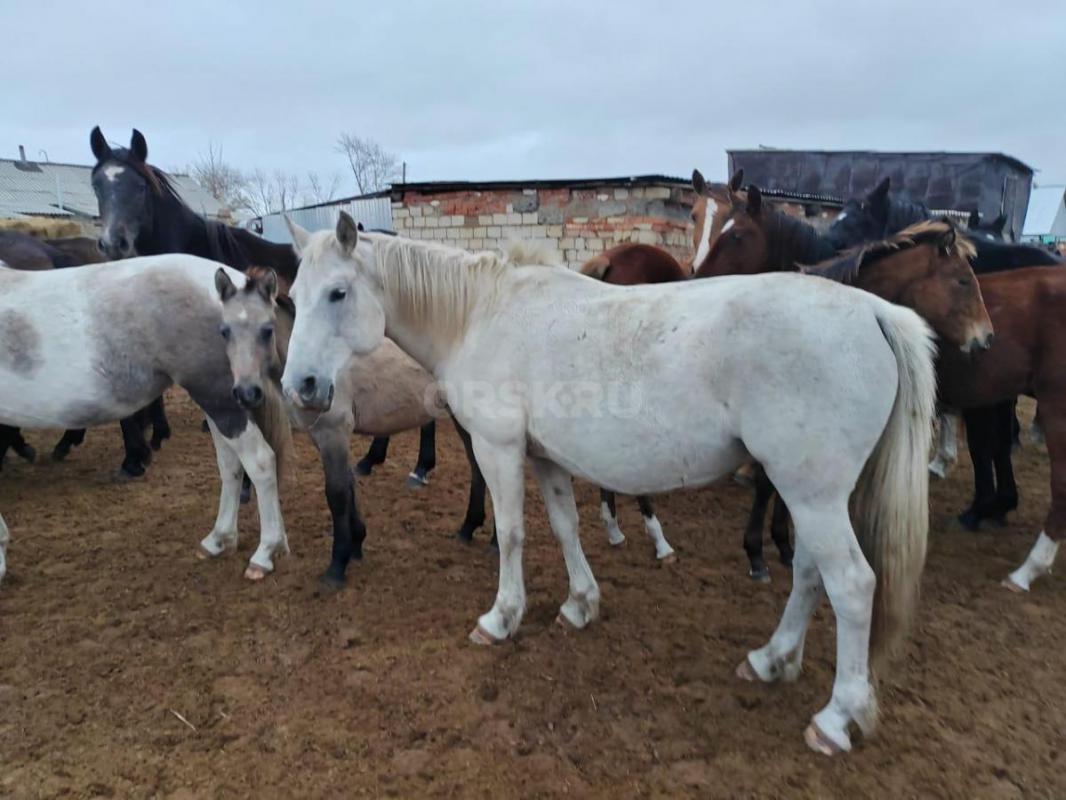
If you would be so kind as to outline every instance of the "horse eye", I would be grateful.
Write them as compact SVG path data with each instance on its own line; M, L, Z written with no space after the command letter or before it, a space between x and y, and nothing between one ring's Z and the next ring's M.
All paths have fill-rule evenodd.
M696 221L697 217L696 213L694 212L693 211L690 215L691 220L694 222Z
M347 292L343 289L334 289L329 293L329 298L330 302L339 302L344 300L347 294Z
M736 242L740 242L743 237L741 232L735 231L730 234L732 241Z
M966 277L967 278L961 278L957 280L958 285L965 287L970 286L972 282L970 278Z
M273 337L274 331L274 327L271 325L266 325L261 329L260 334L261 340L265 343L269 343Z
M231 330L230 326L224 324L219 327L219 332L225 340L229 340L231 335Z

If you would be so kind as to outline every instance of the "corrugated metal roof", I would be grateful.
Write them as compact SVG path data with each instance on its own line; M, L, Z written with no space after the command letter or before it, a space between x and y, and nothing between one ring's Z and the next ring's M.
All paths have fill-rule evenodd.
M568 188L572 189L593 188L604 186L637 186L663 184L691 187L691 179L660 175L638 175L600 178L549 179L475 181L445 181L394 183L391 187L394 196L406 191L416 191L424 194L460 191L480 191L511 190L529 188Z
M1051 235L1054 223L1063 207L1066 194L1066 186L1040 186L1032 189L1027 213L1024 224L1022 235L1026 237L1037 237Z
M0 159L0 218L27 216L80 216L94 218L98 216L98 204L91 185L91 166ZM182 198L191 208L206 216L216 217L221 209L220 204L187 175L174 175L172 180Z

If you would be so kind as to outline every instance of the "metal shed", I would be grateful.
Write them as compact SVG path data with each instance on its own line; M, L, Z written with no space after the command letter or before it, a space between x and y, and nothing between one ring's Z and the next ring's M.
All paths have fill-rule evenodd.
M743 167L746 182L775 191L833 198L839 202L868 193L886 176L890 178L892 189L932 209L969 212L976 208L983 216L994 217L1002 212L1008 214L1008 228L1016 237L1023 229L1034 171L1018 159L999 153L832 151L811 151L758 149L728 151L729 173Z

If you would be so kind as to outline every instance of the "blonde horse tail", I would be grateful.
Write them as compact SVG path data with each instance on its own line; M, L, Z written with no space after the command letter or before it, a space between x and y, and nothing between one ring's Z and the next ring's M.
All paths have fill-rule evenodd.
M293 463L293 441L291 424L286 405L278 385L273 380L264 382L264 401L253 413L253 418L274 453L279 492L290 476L289 472Z
M932 436L932 424L935 413L936 381L934 368L935 348L933 334L924 321L911 310L879 301L875 313L881 330L894 355L898 372L898 388L892 411L878 443L866 465L855 494L855 505L858 541L877 577L870 644L871 661L882 664L908 632L917 606L921 575L925 561L929 521L927 460Z
M605 274L611 265L610 260L605 256L601 254L593 257L584 263L580 268L580 273L597 279L602 280Z

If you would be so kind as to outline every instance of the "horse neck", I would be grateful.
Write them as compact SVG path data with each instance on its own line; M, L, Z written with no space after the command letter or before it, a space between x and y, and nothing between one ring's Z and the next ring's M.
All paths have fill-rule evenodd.
M806 223L781 212L774 212L771 217L767 226L768 267L770 271L794 271L797 264L814 264L832 257L837 253L829 239Z
M928 219L930 215L928 210L924 205L904 200L894 200L890 205L886 224L885 237L890 236L899 232L911 225Z
M975 273L979 274L1035 266L1062 265L1062 260L1039 248L994 241L975 237L972 241L977 252L971 264Z
M376 255L370 274L376 286L380 287L386 326L386 335L431 374L437 374L438 370L461 345L471 321L481 308L492 305L497 296L500 282L498 270L480 267L472 263L414 267L401 256L405 249L418 250L422 244L395 238L396 246L389 249L390 263L381 264L380 250ZM423 269L431 278L428 284L420 282L416 273ZM439 280L446 271L455 279L450 286ZM385 281L383 274L385 270L402 279Z

